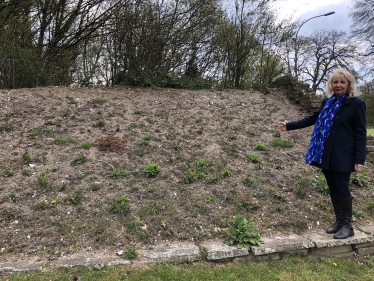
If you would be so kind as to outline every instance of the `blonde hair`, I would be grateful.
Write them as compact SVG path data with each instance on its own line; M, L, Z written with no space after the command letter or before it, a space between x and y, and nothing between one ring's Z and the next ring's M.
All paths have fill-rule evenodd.
M333 79L338 76L341 77L343 77L348 83L348 91L349 97L353 97L355 94L355 90L354 86L355 78L350 72L345 69L338 69L331 75L328 81L326 88L326 94L329 96L333 94L332 87Z

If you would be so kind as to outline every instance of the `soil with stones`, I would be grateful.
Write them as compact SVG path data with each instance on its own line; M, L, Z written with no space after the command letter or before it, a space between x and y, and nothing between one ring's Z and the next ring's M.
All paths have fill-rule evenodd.
M226 237L225 230L235 215L240 214L253 219L257 230L264 237L322 231L333 222L332 210L321 171L305 164L303 158L309 142L312 128L277 135L276 128L280 121L298 119L308 114L290 100L280 91L274 90L267 95L253 91L196 91L149 88L82 89L51 87L30 89L2 90L0 96L0 262L31 258L54 259L63 255L85 252L115 253L121 249L138 248L169 241L196 241ZM373 185L372 161L367 161L365 170L351 185L354 198L355 224L368 224L373 221L373 189L361 185Z

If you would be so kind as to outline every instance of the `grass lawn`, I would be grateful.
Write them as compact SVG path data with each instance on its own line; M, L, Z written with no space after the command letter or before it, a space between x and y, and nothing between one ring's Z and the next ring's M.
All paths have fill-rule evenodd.
M370 128L372 129L367 129L367 135L369 136L373 136L374 138L374 128Z
M297 257L254 263L248 261L226 264L220 264L212 263L204 264L200 263L186 264L180 264L162 263L143 269L131 269L124 267L114 267L98 269L88 269L84 268L43 270L43 272L38 272L27 274L16 274L2 278L1 280L17 281L20 280L36 281L51 280L114 280L145 280L149 281L156 280L213 280L217 281L244 280L304 280L374 280L374 257L367 256L358 259L336 258L319 258L315 257L301 258Z

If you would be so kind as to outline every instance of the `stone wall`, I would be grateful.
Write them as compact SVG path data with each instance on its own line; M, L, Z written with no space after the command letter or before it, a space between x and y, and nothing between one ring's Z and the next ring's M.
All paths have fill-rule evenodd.
M317 95L311 89L309 84L301 83L294 77L290 75L286 75L276 79L271 86L279 88L285 92L290 100L300 104L307 112L312 112L320 106L321 102L324 97L323 95Z

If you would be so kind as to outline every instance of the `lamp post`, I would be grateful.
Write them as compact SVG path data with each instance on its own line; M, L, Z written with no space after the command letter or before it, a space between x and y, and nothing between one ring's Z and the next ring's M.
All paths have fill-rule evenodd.
M295 49L294 64L295 62L294 69L296 79L298 79L298 76L297 55L298 48L297 43L297 39L298 33L301 27L307 22L312 19L324 16L328 16L334 14L335 12L334 11L320 15L312 17L304 21L299 27L295 35L295 39L294 37L295 43Z

